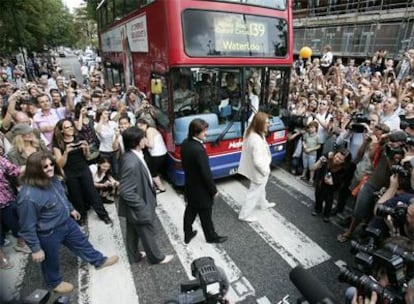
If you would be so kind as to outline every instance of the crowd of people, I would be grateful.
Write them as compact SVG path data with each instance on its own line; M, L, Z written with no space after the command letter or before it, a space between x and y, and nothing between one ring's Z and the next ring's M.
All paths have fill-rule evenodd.
M167 150L161 134L155 127L156 115L145 94L132 85L124 92L121 85L117 83L110 87L105 87L100 66L91 69L87 75L83 74L85 83L79 84L71 74L67 79L64 70L56 61L43 63L41 58L31 56L26 68L15 63L1 58L0 102L1 112L0 147L0 269L9 269L15 267L2 249L15 241L6 236L9 231L16 239L14 251L32 255L32 260L40 264L46 286L59 293L66 293L73 290L73 285L64 281L59 271L59 247L63 244L75 254L98 269L113 265L118 261L118 256L106 257L92 246L80 228L87 224L88 210L92 208L98 218L108 225L114 224L105 205L114 203L116 197L120 197L120 214L126 216L127 226L126 246L129 260L134 263L145 257L153 264L164 264L173 260L173 255L166 255L161 252L156 243L154 222L155 218L156 195L167 191L159 176L165 168ZM139 251L141 241L144 251Z
M413 220L414 196L414 118L413 114L414 98L414 49L407 50L396 66L393 59L387 57L386 50L378 50L373 57L362 62L361 66L355 66L355 59L349 59L345 66L340 58L335 60L330 46L325 46L322 57L296 61L292 73L289 101L285 120L289 128L289 163L291 172L314 188L315 200L312 216L322 216L324 222L329 223L332 216L343 213L347 204L352 210L352 215L346 224L348 228L336 237L339 242L346 242L352 239L365 240L369 235L370 228L379 229L380 233L377 237L382 241L389 237L404 236L403 249L412 254L413 250L414 230ZM402 216L397 220L393 208L402 208ZM388 280L386 284L380 283L384 287L393 285Z
M34 261L41 262L46 284L59 292L68 292L74 287L61 279L56 253L61 243L72 248L73 252L99 269L117 263L117 256L107 257L93 248L78 227L86 224L88 210L92 208L105 224L113 224L104 205L113 203L115 195L120 197L120 212L127 220L126 246L130 262L134 263L145 257L153 264L169 263L174 257L162 253L156 242L154 226L156 195L167 191L160 177L165 166L167 149L157 126L157 115L144 92L132 86L124 92L120 83L105 88L99 65L86 76L84 84L78 84L74 77L65 78L63 69L56 63L45 64L43 69L31 72L30 64L25 68L5 60L1 61L0 102L2 112L0 142L0 196L1 229L0 234L0 268L5 269L14 267L2 249L8 243L4 233L9 230L18 239L14 250L32 255ZM292 71L290 93L285 119L289 130L291 172L315 187L315 204L311 215L320 216L328 223L331 217L344 211L346 204L352 205L353 211L348 229L336 237L339 242L346 242L354 236L360 223L381 228L386 237L396 233L385 228L387 224L374 213L380 204L394 207L401 202L407 206L407 219L400 232L410 239L414 238L414 220L411 213L414 183L414 49L408 50L396 66L383 49L357 67L351 58L345 66L339 58L335 60L330 47L326 45L322 59L297 60ZM228 239L216 233L211 216L214 199L217 194L203 144L208 126L201 118L190 123L188 136L181 148L183 168L186 174L185 193L188 204L184 216L184 242L188 244L198 232L192 228L196 215L200 217L205 238L208 243L221 243ZM250 186L239 215L240 221L255 222L254 210L271 208L276 205L266 199L265 187L270 173L270 153L265 139L269 120L268 115L258 111L257 104L245 134L239 173L250 179ZM174 93L177 111L186 104L179 100L188 97L185 77ZM237 105L232 103L232 96L238 91L230 72L226 77L228 103L237 113ZM404 195L403 199L395 200L396 195ZM141 240L144 251L139 250ZM253 81L249 92L255 88Z

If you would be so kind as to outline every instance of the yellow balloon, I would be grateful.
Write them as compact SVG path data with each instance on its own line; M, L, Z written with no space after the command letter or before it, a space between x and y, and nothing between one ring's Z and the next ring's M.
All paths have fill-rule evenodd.
M311 48L310 48L306 46L304 47L302 47L299 54L300 54L300 57L304 59L308 59L312 56L312 52Z

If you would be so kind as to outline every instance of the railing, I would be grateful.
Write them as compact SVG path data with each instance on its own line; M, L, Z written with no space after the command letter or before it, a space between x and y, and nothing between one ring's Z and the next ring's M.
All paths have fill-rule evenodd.
M319 16L335 15L366 12L366 13L378 11L389 11L389 10L414 8L414 1L410 0L338 0L334 1L326 0L318 0L314 1L304 0L293 0L293 14L294 18L316 17Z

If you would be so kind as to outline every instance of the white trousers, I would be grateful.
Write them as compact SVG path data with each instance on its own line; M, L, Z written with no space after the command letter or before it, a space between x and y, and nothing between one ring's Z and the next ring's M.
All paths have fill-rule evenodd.
M248 190L246 194L246 199L241 208L239 214L239 219L244 219L248 218L254 214L255 208L266 208L269 203L266 198L266 192L265 187L267 183L269 175L263 183L255 183L250 180L250 185Z

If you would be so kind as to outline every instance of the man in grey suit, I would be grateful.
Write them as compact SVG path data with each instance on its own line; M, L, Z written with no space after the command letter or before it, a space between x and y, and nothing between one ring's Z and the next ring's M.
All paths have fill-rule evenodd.
M128 256L130 263L137 262L146 255L151 264L165 264L169 262L173 259L173 255L164 255L160 250L156 242L154 220L155 220L156 194L150 173L144 159L142 150L145 146L145 135L143 131L136 127L130 127L122 133L125 150L121 160L120 179L120 188L119 215L126 217L126 244ZM138 252L138 244L141 239L145 252Z

